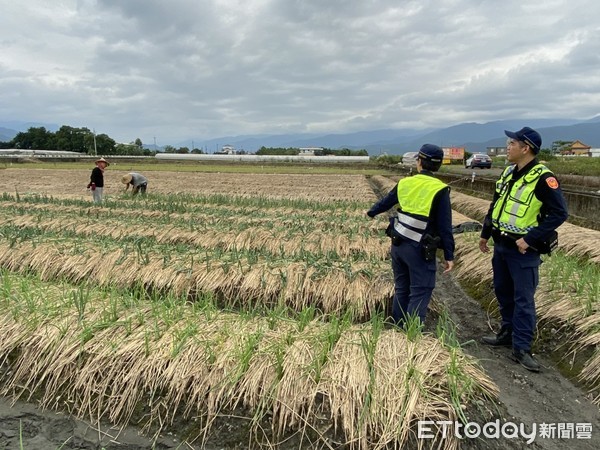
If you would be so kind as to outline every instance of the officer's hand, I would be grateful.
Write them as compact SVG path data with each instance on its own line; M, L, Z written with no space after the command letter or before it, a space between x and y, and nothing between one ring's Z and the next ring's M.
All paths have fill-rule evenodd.
M525 254L527 249L529 246L526 241L522 238L521 238L516 241L516 244L518 248L518 249L521 254Z
M490 252L490 250L487 244L488 240L489 239L480 238L479 245L481 252L486 253Z
M446 261L444 262L445 266L445 269L443 273L447 273L451 271L453 269L454 265L454 261Z

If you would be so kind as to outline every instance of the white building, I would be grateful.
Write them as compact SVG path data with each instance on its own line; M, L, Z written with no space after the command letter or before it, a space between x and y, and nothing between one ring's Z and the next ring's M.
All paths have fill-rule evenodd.
M231 155L235 155L236 154L236 150L234 146L227 144L222 147L221 152L223 154Z
M49 150L42 150L20 149L0 149L0 156L6 156L37 157L75 157L88 156L87 154L83 153L69 151Z
M299 155L306 156L314 156L317 151L321 151L324 149L320 147L306 147L304 148L299 148Z
M205 161L228 161L251 162L300 162L304 163L308 162L321 163L369 163L369 156L336 156L292 155L254 155L256 154L244 155L208 154L169 154L158 152L154 158L164 160L182 160Z

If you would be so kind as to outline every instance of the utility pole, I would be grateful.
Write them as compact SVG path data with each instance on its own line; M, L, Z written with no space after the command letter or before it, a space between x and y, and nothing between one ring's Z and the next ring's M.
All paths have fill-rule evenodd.
M157 150L156 141L156 137L152 138L154 139L154 149L156 153Z
M94 156L97 156L97 149L96 136L95 129L93 129L93 133L94 149Z

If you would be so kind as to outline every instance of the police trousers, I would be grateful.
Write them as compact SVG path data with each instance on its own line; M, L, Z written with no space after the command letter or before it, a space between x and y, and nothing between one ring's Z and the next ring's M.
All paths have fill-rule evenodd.
M495 243L492 261L494 286L495 295L498 301L502 318L502 326L512 328L513 349L530 351L536 326L536 312L534 298L539 279L539 266L541 262L540 255L536 252L528 251L524 254L520 253L514 244L510 246L499 243Z
M422 255L420 245L407 240L401 240L399 245L391 245L391 256L395 288L392 306L392 317L396 324L401 325L407 317L416 316L424 323L427 310L435 285L436 269L436 260L426 262Z

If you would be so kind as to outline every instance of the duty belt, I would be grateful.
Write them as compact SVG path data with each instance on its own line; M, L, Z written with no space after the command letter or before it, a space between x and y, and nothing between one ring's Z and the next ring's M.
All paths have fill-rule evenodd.
M516 240L517 240L524 236L511 233L494 228L492 230L492 236L495 242L508 247L516 247Z

